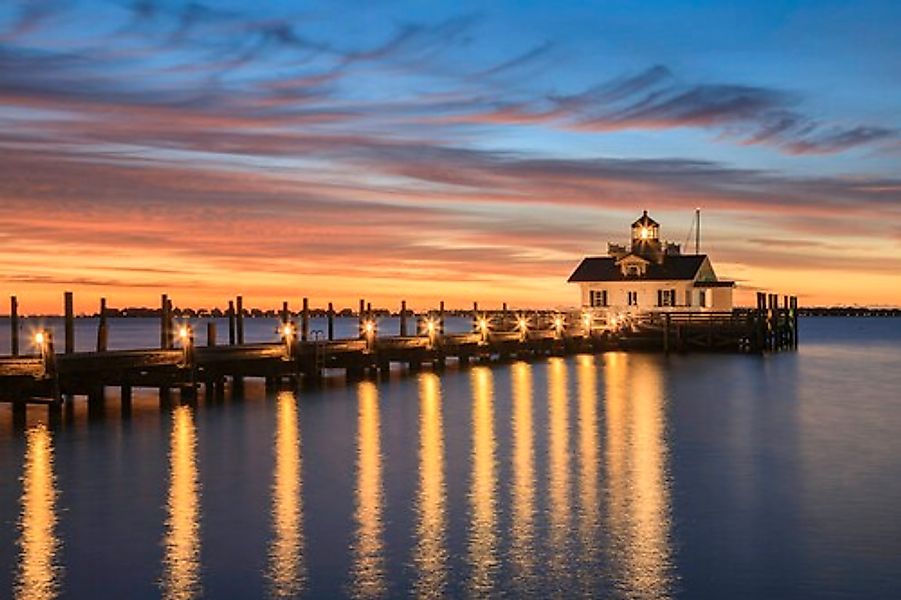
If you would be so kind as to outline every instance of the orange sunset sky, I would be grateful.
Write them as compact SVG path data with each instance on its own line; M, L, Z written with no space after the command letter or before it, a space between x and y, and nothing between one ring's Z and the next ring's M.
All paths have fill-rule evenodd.
M11 2L0 14L0 294L18 296L23 313L61 311L63 290L75 291L77 311L94 311L101 295L113 306L156 306L163 291L181 306L222 306L239 293L249 306L268 308L309 295L313 306L354 306L360 296L391 309L404 297L417 309L445 300L449 306L573 306L579 295L565 280L583 256L606 253L606 243L627 241L629 224L647 208L668 240L686 243L695 207L703 209L702 244L719 276L737 280L736 303L749 304L757 289L797 295L803 305L901 305L901 146L896 125L899 116L898 39L860 39L811 10L750 19L746 31L728 36L717 33L734 15L696 9L709 26L691 43L652 24L640 10L616 12L602 23L590 15L545 15L526 9L505 14L499 6L472 13L464 6L341 13L325 4L305 14L274 2L266 14L243 12L241 3L206 8L201 18L159 2L152 11L109 2L48 3L44 12ZM626 43L617 36L624 25L635 36ZM831 31L828 43L815 32Z

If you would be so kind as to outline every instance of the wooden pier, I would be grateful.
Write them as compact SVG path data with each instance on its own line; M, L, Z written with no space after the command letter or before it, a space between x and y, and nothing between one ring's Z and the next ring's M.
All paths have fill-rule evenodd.
M96 352L75 352L74 299L67 291L64 301L65 312L63 353L57 353L51 331L35 332L37 355L22 356L17 298L11 298L11 355L0 357L0 402L13 402L14 412L23 418L27 403L44 403L54 412L75 396L86 396L90 406L102 406L105 388L119 388L123 409L129 408L133 388L159 388L161 404L168 404L172 390L179 390L181 400L194 400L201 389L209 397L221 397L228 386L234 396L242 395L244 378L264 378L268 386L304 383L313 386L330 370L341 368L349 379L386 372L396 363L414 371L427 365L440 370L451 360L459 364L630 349L669 353L697 351L764 353L798 348L798 309L796 298L759 293L757 307L726 312L665 312L615 317L586 310L576 312L507 310L481 311L476 303L468 313L472 319L471 333L446 333L444 303L436 310L413 314L402 301L398 336L381 335L370 305L361 300L357 315L359 336L352 339L334 339L335 310L329 302L327 332L310 332L311 313L308 300L303 299L299 327L284 302L278 320L278 341L267 343L244 343L245 310L241 296L228 304L228 345L219 345L215 322L207 322L207 345L197 347L190 325L176 326L171 299L162 295L160 311L160 348L107 351L109 329L105 299L101 300ZM416 334L409 333L407 319L416 316Z

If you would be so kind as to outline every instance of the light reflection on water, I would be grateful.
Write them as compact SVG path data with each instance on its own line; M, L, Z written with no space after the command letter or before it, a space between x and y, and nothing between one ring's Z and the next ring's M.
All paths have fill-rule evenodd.
M513 403L512 426L513 443L512 454L512 516L511 565L513 574L512 581L515 590L523 595L533 591L534 582L535 554L534 542L535 528L535 467L533 423L533 396L532 367L529 363L517 362L511 366Z
M198 596L201 590L200 569L200 489L196 453L196 434L193 410L187 406L179 406L172 411L169 458L170 464L166 530L164 541L164 570L161 583L163 595L167 600L182 600Z
M470 508L470 528L468 550L470 570L469 595L473 597L490 597L495 586L495 575L498 565L496 553L497 549L496 464L495 452L493 372L487 367L476 367L470 372L473 392L472 405L472 470L469 496Z
M279 392L276 402L276 428L274 450L275 463L272 488L272 505L271 509L273 537L270 545L267 575L270 585L270 596L277 598L293 598L301 592L305 577L302 521L303 517L301 471L301 444L297 410L297 400L293 392Z
M51 434L44 425L38 425L28 430L23 474L22 479L21 513L19 525L19 545L20 549L19 564L15 590L17 597L24 599L45 600L56 597L59 593L62 570L58 563L60 541L56 532L57 520L56 507L57 493L53 464L53 446Z
M662 374L657 362L645 356L612 353L605 356L604 372L605 376L608 504L608 550L616 586L625 596L632 598L663 598L671 596L671 568L669 486L666 471L667 450L664 428Z
M353 548L354 558L352 594L358 598L374 598L382 596L386 591L383 549L383 518L384 502L382 486L382 466L378 388L373 382L365 381L358 384L358 422L356 508L355 514L356 532Z
M433 373L425 373L419 376L420 408L419 431L419 485L416 504L418 519L416 530L416 542L413 560L417 570L417 576L414 586L415 596L422 598L437 598L443 595L447 582L447 566L446 531L447 526L442 401L439 377Z
M549 567L553 577L554 586L558 592L564 589L571 573L569 563L570 543L571 507L569 437L569 397L567 385L567 364L562 358L550 358L548 362L548 407L549 497L548 516L549 538L548 543Z

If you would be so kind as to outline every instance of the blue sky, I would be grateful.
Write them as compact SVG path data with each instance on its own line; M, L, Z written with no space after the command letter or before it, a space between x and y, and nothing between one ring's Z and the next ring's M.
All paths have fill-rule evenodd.
M622 236L634 213L648 207L680 242L694 206L703 206L710 250L746 290L789 285L812 302L901 303L898 258L858 269L901 247L900 113L901 101L901 4L889 2L325 2L131 2L54 0L4 3L0 10L0 147L6 158L0 176L0 256L35 252L29 264L0 274L11 286L50 298L59 286L116 287L131 299L170 282L156 276L162 263L174 282L209 299L225 292L236 276L251 273L266 302L300 284L349 294L360 278L388 303L399 277L424 302L437 281L456 297L509 294L525 303L554 284L548 302L564 303L571 293L561 282L581 255L602 252L604 240ZM819 281L851 271L859 280L854 295L833 293ZM181 214L182 229L205 219L220 235L173 236L172 214ZM302 273L282 257L286 252L322 257ZM73 255L93 258L71 264L45 248L62 239ZM280 230L279 240L254 239L258 227ZM236 241L255 250L235 258L229 247ZM29 213L53 216L35 226Z

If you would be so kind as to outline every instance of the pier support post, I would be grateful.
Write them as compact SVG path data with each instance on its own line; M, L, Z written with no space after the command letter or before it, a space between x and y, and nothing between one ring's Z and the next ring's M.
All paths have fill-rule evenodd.
M309 299L305 296L302 301L301 330L301 340L306 342L309 338L310 324L310 318Z
M792 337L793 349L797 350L798 346L798 308L797 297L793 296L791 298L791 307L792 315L791 313L792 325Z
M120 394L121 406L121 411L123 415L130 414L132 405L133 390L131 385L126 383L121 386Z
M333 303L329 301L328 305L327 320L327 335L329 341L334 340L334 325L335 313Z
M16 296L11 296L10 303L11 349L11 355L16 357L19 353L19 328L18 305L18 301Z
M108 328L106 311L107 307L106 298L100 298L99 321L97 339L97 352L106 352L108 348Z
M280 320L283 325L287 323L289 319L289 315L288 302L284 300L280 314Z
M400 317L399 334L402 338L407 336L407 330L406 315L407 311L406 304L406 300L401 300L401 306L399 315Z
M215 347L217 344L217 329L215 321L207 321L207 330L206 343L207 347Z
M365 302L364 298L359 300L358 323L358 332L360 339L365 337L364 325L365 315Z
M445 331L445 303L442 299L439 304L438 327L438 334L443 336Z
M508 311L507 304L505 301L502 305L502 314L501 318L500 331L507 331Z
M236 332L237 344L244 344L244 318L243 297L239 295L236 299Z
M229 333L229 345L235 345L236 341L236 323L234 302L231 300L229 300L227 313L228 317Z
M72 354L75 350L74 316L74 301L73 294L70 290L64 293L65 315L65 354Z
M170 336L168 331L170 322L169 317L169 303L167 294L162 294L161 297L160 344L160 349L167 349L169 346Z

